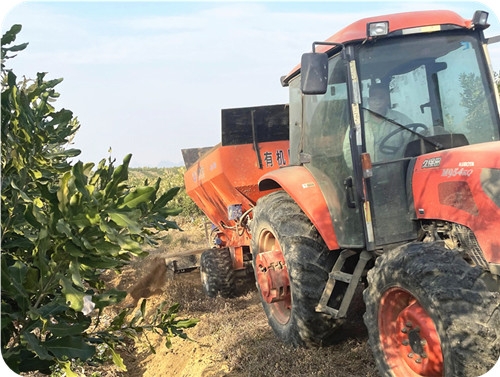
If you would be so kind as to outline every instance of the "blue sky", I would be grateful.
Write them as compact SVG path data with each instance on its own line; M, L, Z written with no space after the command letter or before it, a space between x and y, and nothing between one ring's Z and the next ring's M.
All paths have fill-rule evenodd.
M291 1L229 2L182 2L162 1L150 2L18 2L8 5L2 0L2 34L14 23L22 23L23 29L16 42L29 42L28 48L7 64L19 76L35 77L37 72L48 72L47 78L65 78L58 88L61 95L55 107L71 109L82 124L73 145L82 150L79 160L96 162L109 156L108 149L119 163L127 153L132 153L132 166L158 166L166 163L182 165L181 148L212 146L220 142L220 110L226 108L287 103L287 89L281 87L279 79L299 62L301 54L310 50L312 41L325 39L342 27L360 18L379 14L426 9L450 9L469 19L476 9L489 10L491 27L485 31L488 36L500 34L499 20L491 4L465 1L400 2L347 2L339 1L307 2ZM495 71L500 68L500 45L493 55Z

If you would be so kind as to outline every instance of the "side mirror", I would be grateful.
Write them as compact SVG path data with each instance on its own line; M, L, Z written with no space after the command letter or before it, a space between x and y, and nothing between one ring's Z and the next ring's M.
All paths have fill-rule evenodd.
M310 94L314 95L319 94L325 94L327 90L328 76L328 55L325 53L316 53L306 53L302 55L301 64L301 89L303 94Z

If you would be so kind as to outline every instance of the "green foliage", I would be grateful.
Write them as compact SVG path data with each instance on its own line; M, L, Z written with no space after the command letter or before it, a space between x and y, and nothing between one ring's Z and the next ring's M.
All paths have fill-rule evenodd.
M2 232L1 237L1 341L4 360L14 372L38 371L48 373L56 366L68 375L74 375L71 369L72 360L93 362L102 358L102 347L119 367L125 368L115 347L129 338L134 339L148 331L162 332L169 347L172 336L184 336L183 329L195 325L196 320L176 321L177 305L167 309L159 308L152 324L144 325L144 311L139 311L130 322L125 322L130 310L121 310L109 328L98 330L103 311L123 300L127 292L107 290L101 276L106 269L117 272L134 257L144 256L143 246L156 244L166 230L180 228L171 218L182 211L171 203L181 188L174 186L160 192L160 178L153 183L134 186L128 183L130 155L126 156L120 166L114 166L115 161L103 159L96 167L93 163L71 162L81 151L68 147L80 125L69 109L57 110L51 105L59 96L54 87L63 79L45 80L46 73L38 73L35 80L24 79L19 82L12 70L6 69L4 63L28 44L11 46L22 27L15 24L2 38L1 147L2 156L1 205Z
M206 216L186 193L184 186L184 175L186 171L185 167L159 168L142 168L134 168L130 169L130 174L129 181L136 185L144 184L151 180L154 177L162 177L159 192L161 193L173 187L181 187L180 191L172 201L172 205L178 208L182 208L182 212L178 215L186 221L196 218L200 218Z

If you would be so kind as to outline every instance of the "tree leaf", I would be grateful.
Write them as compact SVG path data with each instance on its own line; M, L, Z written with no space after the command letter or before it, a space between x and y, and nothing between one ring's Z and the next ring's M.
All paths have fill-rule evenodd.
M80 320L76 322L72 319L68 319L63 317L59 317L57 324L54 324L49 321L45 329L50 332L53 336L58 337L76 335L81 335L87 330L91 323L91 319L86 316L87 320Z
M68 183L70 179L70 173L68 172L61 177L59 189L57 193L57 197L59 201L59 209L62 213L66 213L70 198L69 197L69 193L70 193L68 185Z
M121 370L126 372L127 370L122 358L113 348L114 347L109 347L110 351L112 354L112 359L114 364Z
M54 338L49 340L44 343L48 351L52 353L55 357L61 360L68 359L79 359L84 361L90 359L95 353L95 347L88 344L84 339L82 335L78 336L73 335L67 336Z
M176 325L177 328L190 328L195 326L199 321L199 319L192 318L194 319L181 320L177 321L175 325Z
M126 207L131 208L136 208L139 204L144 203L149 201L152 195L155 190L154 187L148 186L143 187L138 187L133 191L125 196L123 203L117 208L122 208Z
M39 358L42 359L48 360L52 358L52 355L49 354L43 345L37 337L33 334L29 332L23 332L22 336L26 342L30 345L31 350L35 351Z
M71 366L71 362L67 361L63 362L60 362L59 364L67 377L78 377L78 374L72 371Z
M135 218L138 216L137 212L120 212L110 211L108 214L112 221L116 223L118 226L126 228L133 234L139 234L141 231L139 224L134 220L129 217L128 214L133 214ZM140 216L140 211L139 214Z
M2 290L7 290L11 292L16 298L18 304L24 306L26 305L24 301L27 296L23 286L27 273L27 266L20 261L16 261L15 263L7 268L7 275L6 277L8 282L7 286L2 285ZM2 275L2 281L4 276Z
M2 38L1 42L2 46L7 45L15 41L16 39L17 34L22 30L22 25L20 24L15 24L11 26L11 27L2 37Z
M103 293L93 296L93 301L98 309L103 309L104 307L114 305L122 301L126 296L128 292L115 289L111 289Z
M172 200L177 194L179 192L180 188L181 187L172 187L174 188L170 188L165 194L165 195L168 199L168 201Z
M64 294L67 305L71 308L76 311L82 311L84 302L83 303L83 299L86 294L85 292L80 291L73 287L72 282L66 278L62 278L59 282L62 287L62 293Z
M84 168L83 163L80 161L74 165L72 169L72 173L75 178L75 185L78 190L86 199L90 199L90 195L86 187L88 181L88 177L84 174Z

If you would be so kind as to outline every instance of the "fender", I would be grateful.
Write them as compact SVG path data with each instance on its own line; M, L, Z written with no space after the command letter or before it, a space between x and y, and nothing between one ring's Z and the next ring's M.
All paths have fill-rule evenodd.
M498 225L500 221L500 141L487 142L439 151L423 155L417 157L413 170L412 181L412 190L414 201L414 206L417 219L438 219L463 225L472 230L483 252L486 262L500 264L500 243L498 235Z
M302 210L311 221L316 228L330 250L338 250L339 246L327 204L318 184L310 172L302 166L289 166L266 173L259 179L259 190L263 191L280 188L286 191Z

